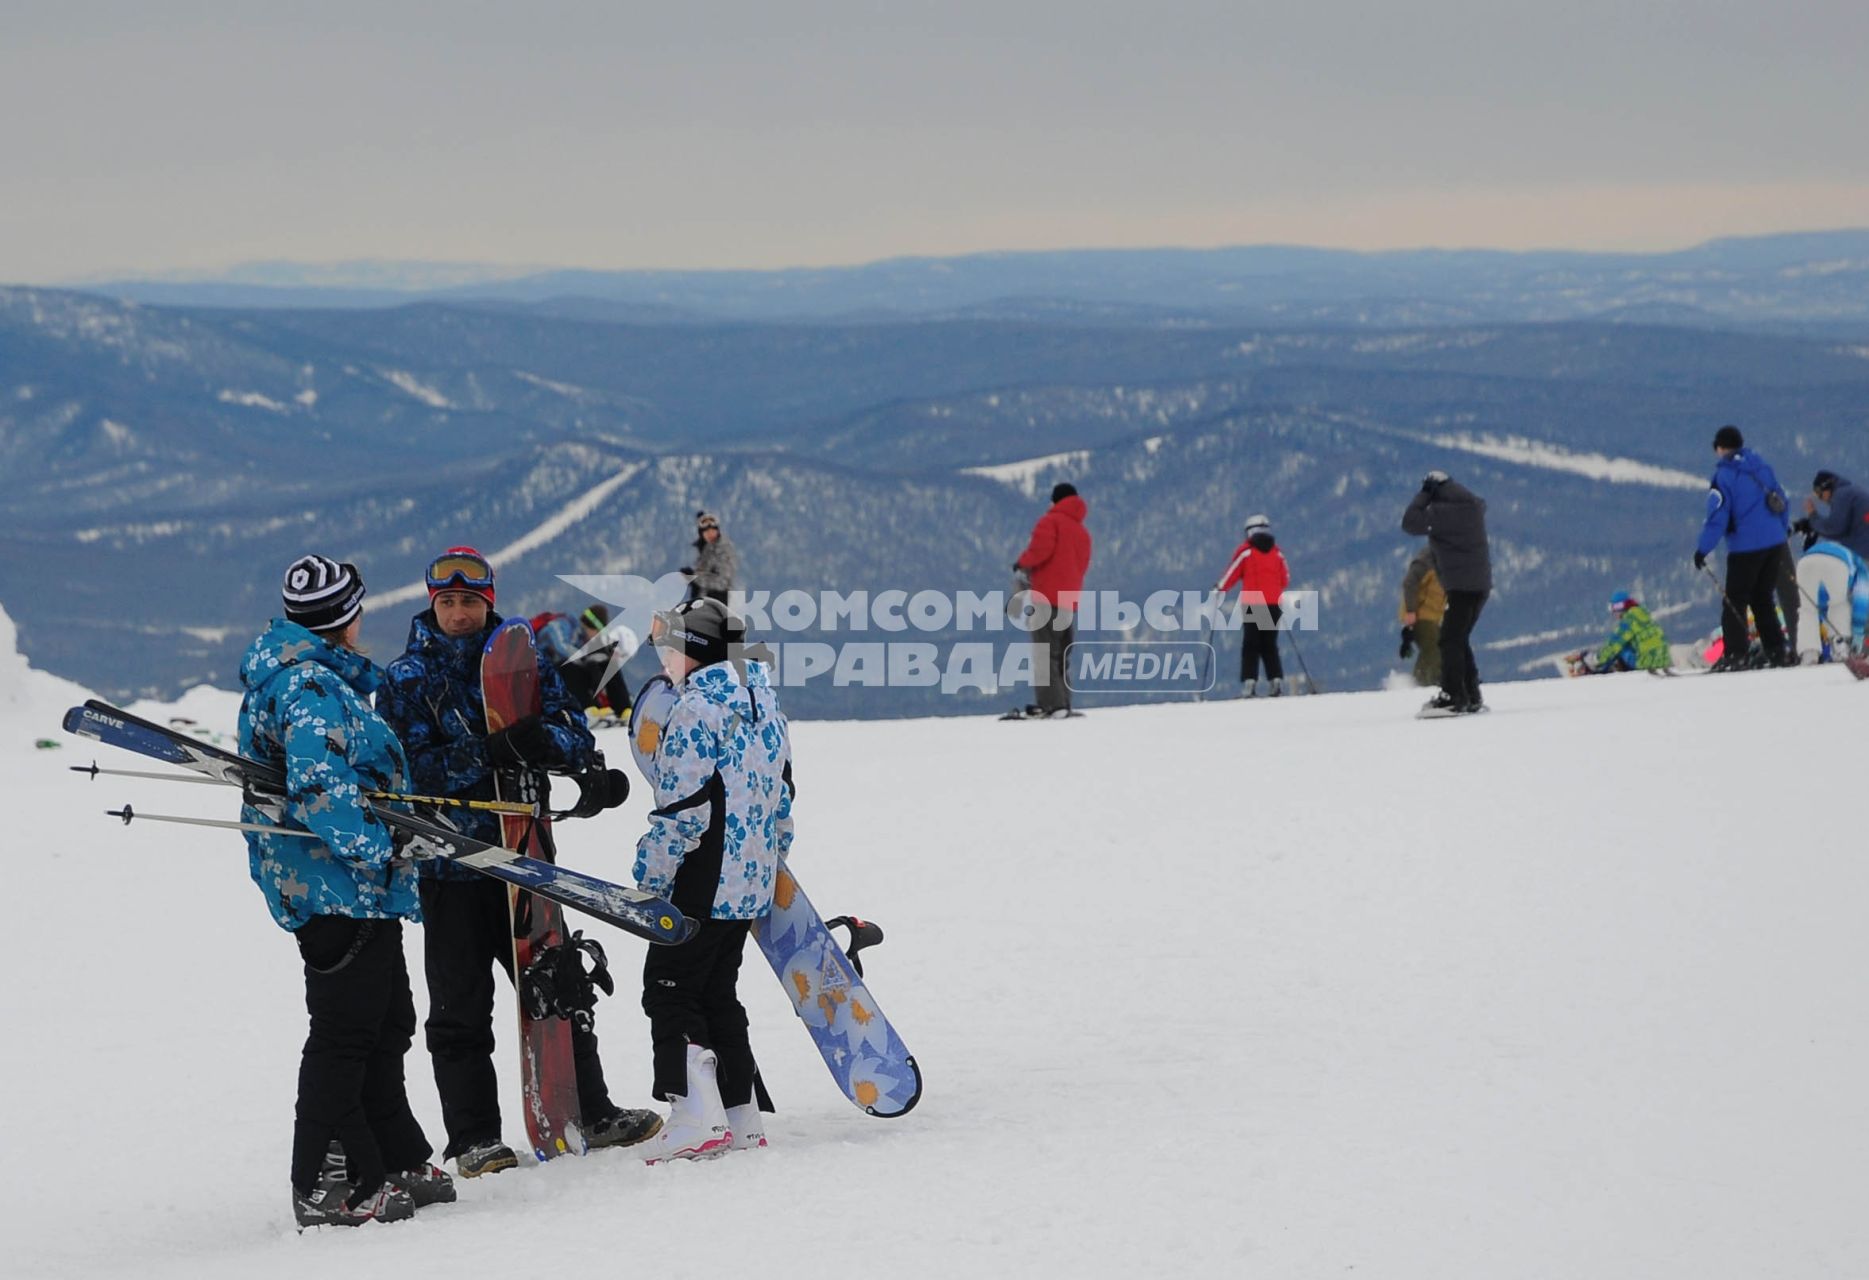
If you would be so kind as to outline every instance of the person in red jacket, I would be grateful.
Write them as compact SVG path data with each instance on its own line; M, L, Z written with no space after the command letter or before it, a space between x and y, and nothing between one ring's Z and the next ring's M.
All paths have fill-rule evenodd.
M1246 520L1243 543L1237 548L1216 589L1222 596L1235 585L1239 586L1243 620L1241 680L1243 697L1255 697L1262 660L1272 697L1283 694L1282 667L1278 643L1281 598L1290 581L1288 565L1277 546L1268 517L1260 513Z
M1069 482L1053 486L1050 509L1037 521L1028 545L1014 565L1015 571L1029 577L1031 592L1050 606L1052 616L1034 640L1045 675L1036 690L1037 702L1024 709L1027 717L1065 718L1071 714L1070 691L1066 682L1066 654L1074 639L1075 619L1091 557L1091 537L1084 524L1088 506Z

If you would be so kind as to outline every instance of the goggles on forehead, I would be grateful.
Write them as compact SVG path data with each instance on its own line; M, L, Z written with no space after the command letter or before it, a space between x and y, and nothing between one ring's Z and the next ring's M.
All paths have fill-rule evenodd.
M711 529L718 530L719 526L717 519L712 517L708 517L701 520L698 524L698 529L702 531Z
M429 565L426 576L426 585L432 592L452 587L483 589L493 587L494 575L491 566L480 555L455 552L440 556Z

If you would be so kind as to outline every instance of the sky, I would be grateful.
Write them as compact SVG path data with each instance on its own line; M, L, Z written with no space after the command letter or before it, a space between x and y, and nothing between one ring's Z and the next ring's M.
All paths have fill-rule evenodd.
M1859 0L1628 0L1526 4L1519 0L1027 2L831 3L826 0L487 4L333 0L318 5L169 0L161 5L0 0L0 282L43 283L174 272L209 273L243 262L375 259L620 268L773 268L996 250L1297 243L1366 249L1441 246L1665 250L1720 236L1869 225L1868 5Z

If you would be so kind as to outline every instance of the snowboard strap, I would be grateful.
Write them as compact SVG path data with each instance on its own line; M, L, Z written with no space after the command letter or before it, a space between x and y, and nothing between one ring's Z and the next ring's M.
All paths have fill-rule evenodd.
M839 916L824 922L827 930L841 926L850 929L851 938L845 953L857 975L863 976L863 969L859 954L863 949L883 942L884 934L880 927L874 923L852 916Z

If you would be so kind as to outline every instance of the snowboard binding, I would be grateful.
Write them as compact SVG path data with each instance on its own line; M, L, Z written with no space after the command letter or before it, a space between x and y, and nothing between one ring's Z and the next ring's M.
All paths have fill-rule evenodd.
M537 1021L552 1017L567 1019L580 1031L592 1030L597 992L613 996L615 989L602 945L594 939L585 939L580 931L573 931L563 942L540 950L520 976L517 992L529 1019Z
M857 975L861 977L864 971L859 955L863 949L881 943L885 937L882 929L874 923L852 916L839 916L824 922L828 931L841 927L849 929L851 937L845 953Z

